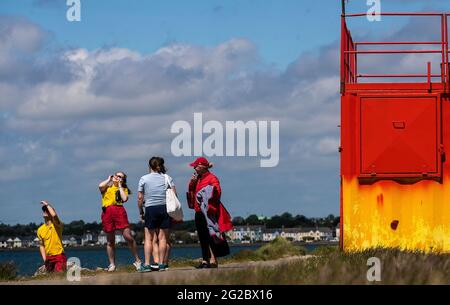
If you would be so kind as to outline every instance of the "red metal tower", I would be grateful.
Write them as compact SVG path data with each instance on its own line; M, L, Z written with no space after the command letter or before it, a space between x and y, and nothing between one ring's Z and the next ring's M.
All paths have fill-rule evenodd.
M449 13L379 13L384 18L395 18L399 16L414 18L437 18L440 22L440 41L354 41L347 25L347 18L365 18L366 14L346 14L344 2L341 20L341 196L341 231L340 246L346 251L355 251L376 247L395 247L412 250L437 251L450 252L450 164L445 157L445 148L450 146L450 78L449 73L448 22ZM396 54L439 54L440 73L432 73L431 62L424 61L417 69L425 72L416 74L404 73L366 74L358 68L358 59L374 54L388 56ZM378 80L373 83L366 80Z

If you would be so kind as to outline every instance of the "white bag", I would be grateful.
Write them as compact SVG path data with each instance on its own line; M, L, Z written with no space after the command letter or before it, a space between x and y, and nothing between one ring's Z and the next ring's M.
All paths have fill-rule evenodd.
M183 213L181 204L172 188L170 187L168 175L165 174L166 192L166 206L167 212L171 218L172 218L176 221L182 221L183 219Z

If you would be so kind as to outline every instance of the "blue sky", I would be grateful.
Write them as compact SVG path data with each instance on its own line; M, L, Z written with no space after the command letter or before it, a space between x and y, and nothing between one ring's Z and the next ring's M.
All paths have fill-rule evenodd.
M228 0L224 1L204 0L189 1L173 0L164 1L122 0L82 0L82 23L68 23L65 16L66 7L63 0L3 0L0 4L0 11L4 14L23 16L37 23L55 35L59 47L82 46L90 50L107 46L118 46L132 49L144 53L153 52L162 46L176 42L206 45L216 45L231 38L242 37L250 38L259 49L262 57L268 62L283 68L296 59L302 51L310 50L336 39L339 34L339 22L341 5L339 0L312 1L308 0ZM424 3L433 8L444 8L443 1L439 0L425 1L396 0L389 4L382 0L382 7L394 11L417 11L424 9ZM352 0L348 5L348 9L355 12L364 12L368 7L363 0ZM376 25L383 26L385 22Z
M215 167L213 171L219 176L224 190L223 201L233 216L255 214L268 216L284 212L314 216L339 215L339 130L339 90L338 44L340 25L340 1L284 0L171 1L117 0L82 0L81 22L67 22L65 1L49 0L1 0L0 5L0 129L0 199L0 222L13 223L40 222L38 200L47 199L54 203L65 220L100 221L100 199L96 184L113 171L121 169L128 173L130 189L135 190L140 176L146 173L147 160L153 155L163 155L167 161L170 172L183 195L191 170L187 165L194 157L173 157L170 152L170 125L177 120L193 121L193 112L203 111L204 120L276 120L280 121L280 164L274 168L259 168L259 158L243 157L212 157ZM388 19L373 24L362 18L350 22L356 37L416 37L426 39L428 21L414 22L408 18ZM448 1L386 0L381 3L383 11L450 11ZM366 1L349 2L348 11L359 12L367 10ZM368 61L366 67L376 69L393 69L393 63ZM137 221L136 195L128 203L130 221ZM414 56L394 64L410 70Z
M88 49L94 49L106 46L120 46L146 53L153 52L162 46L176 42L206 45L215 45L232 38L249 36L260 50L261 55L269 62L283 67L295 59L300 52L331 40L337 36L339 30L335 25L340 15L336 14L340 6L331 0L332 5L322 6L313 1L286 0L282 1L244 1L240 0L224 1L212 1L208 0L190 1L171 0L167 1L151 1L133 0L129 1L89 0L82 1L82 23L69 23L65 18L63 1L40 1L26 0L17 2L6 0L0 4L1 12L8 14L25 16L53 33L59 42L58 46L82 46ZM321 27L321 32L307 30ZM323 14L323 18L318 14Z

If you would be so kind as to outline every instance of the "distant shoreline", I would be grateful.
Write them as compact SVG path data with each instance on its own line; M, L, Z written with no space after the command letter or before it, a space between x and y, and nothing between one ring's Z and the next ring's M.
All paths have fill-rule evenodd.
M334 246L339 245L339 242L320 241L316 242L312 242L308 243L302 242L292 242L298 246L305 246L309 245L314 246ZM26 251L31 252L38 251L40 247L31 247L27 248L1 248L0 252L17 252L21 251L26 252ZM104 246L96 245L94 246L83 246L69 247L65 247L65 250L92 250L105 249L106 245ZM259 247L270 242L258 242L256 243L228 243L232 247L248 247L257 246ZM175 244L171 246L174 248L179 248L200 247L200 244ZM117 245L116 248L128 248L128 246L124 245ZM144 245L138 245L138 248L142 248Z

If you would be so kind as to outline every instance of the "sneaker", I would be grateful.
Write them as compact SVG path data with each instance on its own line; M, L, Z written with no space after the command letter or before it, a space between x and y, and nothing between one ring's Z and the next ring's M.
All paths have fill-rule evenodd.
M136 261L132 264L135 266L136 270L137 271L139 271L140 270L142 266L142 262L140 261Z
M210 264L205 262L202 262L202 263L194 268L199 269L205 269L210 268Z
M145 272L151 272L152 270L150 265L145 265L141 264L141 266L139 270L137 271L142 273Z
M168 265L166 264L159 264L159 271L164 271L168 270Z
M152 264L150 265L151 271L159 271L159 269L160 269L158 264Z
M116 270L116 266L112 264L110 264L105 270L109 272L114 272Z

